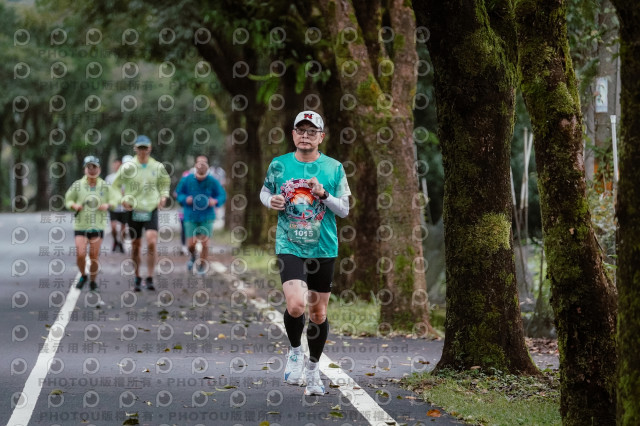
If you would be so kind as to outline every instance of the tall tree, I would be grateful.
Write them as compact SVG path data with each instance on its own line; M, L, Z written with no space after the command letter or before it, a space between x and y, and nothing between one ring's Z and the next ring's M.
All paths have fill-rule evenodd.
M521 87L533 126L545 249L552 292L552 306L554 310L560 356L561 396L561 411L564 425L611 424L615 423L615 381L616 363L615 340L616 314L616 289L604 270L602 254L594 234L587 202L585 174L583 159L582 122L579 97L567 39L566 18L566 2L555 0L519 0L516 7Z
M371 260L357 264L357 268L368 269L365 283L385 290L387 294L381 309L381 320L396 328L407 329L420 322L420 332L430 332L422 241L412 236L420 229L422 212L417 201L418 185L415 170L412 106L416 87L415 65L417 61L415 42L415 18L410 4L401 0L376 1L372 2L321 0L320 5L331 34L335 66L343 93L352 97L345 114L351 129L357 136L354 148L357 157L369 159L357 173L368 172L358 177L369 181L371 189L366 193L354 193L357 200L368 205L367 209L361 209L357 220L376 227L358 236L368 239L369 247L358 247ZM329 105L337 111L342 105ZM335 136L345 129L336 129Z
M512 230L512 200L510 180L510 145L513 129L515 101L515 52L512 1L491 2L486 6L484 1L427 1L414 2L419 23L423 23L432 32L428 45L434 65L439 134L442 146L445 179L444 220L447 293L447 308L443 354L437 368L467 369L474 366L535 375L537 371L527 352L518 301Z
M621 107L622 113L620 163L620 178L618 186L617 213L619 228L617 238L618 267L617 272L617 285L619 293L618 314L618 353L617 424L623 426L640 425L640 351L638 351L638 336L640 336L640 315L638 315L640 304L640 216L637 211L640 204L640 117L640 29L640 4L633 0L613 0L620 21L621 89Z

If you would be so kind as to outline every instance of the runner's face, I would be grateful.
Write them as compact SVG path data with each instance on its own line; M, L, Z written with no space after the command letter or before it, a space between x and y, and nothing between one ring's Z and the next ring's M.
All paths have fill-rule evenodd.
M208 163L207 159L204 157L198 157L196 160L195 167L197 174L202 175L206 174L208 171L209 166Z
M134 149L137 155L139 161L148 159L150 155L151 150L151 146L138 146L140 147L135 147Z
M305 153L312 153L318 150L318 146L322 143L325 133L321 131L309 123L303 122L296 127L292 132L294 143L298 151ZM307 130L314 131L317 133L313 136L309 136ZM298 135L298 131L305 131L302 135Z
M85 174L87 177L94 178L98 177L100 174L100 167L93 164L88 164L85 168Z

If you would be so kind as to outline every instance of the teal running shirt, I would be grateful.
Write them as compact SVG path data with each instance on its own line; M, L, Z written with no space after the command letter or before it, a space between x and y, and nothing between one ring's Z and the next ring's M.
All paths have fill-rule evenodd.
M335 215L318 197L311 193L307 180L316 177L328 194L338 198L351 194L342 163L323 154L315 162L302 162L296 159L293 152L272 159L263 185L274 195L281 194L285 199L285 210L278 212L278 222L276 236L276 254L291 254L303 258L326 258L337 257L338 251L337 225Z

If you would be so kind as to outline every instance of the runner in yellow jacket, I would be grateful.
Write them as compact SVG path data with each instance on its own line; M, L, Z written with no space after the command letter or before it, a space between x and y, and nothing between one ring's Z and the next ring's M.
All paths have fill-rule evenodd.
M85 176L72 184L65 194L65 204L66 208L75 212L74 221L74 229L77 260L77 265L81 275L76 285L77 289L82 289L88 278L85 273L87 248L89 245L90 267L90 290L97 290L96 276L99 270L99 263L98 259L106 225L110 198L110 188L100 176L100 162L98 158L93 156L87 156L84 160L83 167Z
M145 281L146 288L154 291L153 276L156 262L158 223L158 208L163 208L169 198L170 178L163 164L151 157L151 141L147 136L141 135L135 140L134 149L136 155L133 160L123 164L117 172L110 191L110 203L113 208L120 203L130 214L128 220L128 227L129 235L132 241L132 258L135 269L135 280L134 291L141 291L142 281L139 270L141 242L143 231L147 241L147 267L148 275ZM121 193L121 189L124 185L124 194Z

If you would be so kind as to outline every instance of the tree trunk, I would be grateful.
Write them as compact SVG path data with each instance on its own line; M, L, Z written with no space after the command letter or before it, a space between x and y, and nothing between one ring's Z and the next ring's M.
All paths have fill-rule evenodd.
M618 357L619 361L617 395L617 424L623 426L640 425L640 353L638 346L638 336L640 336L640 317L638 313L640 304L640 216L637 211L640 203L640 123L640 35L638 24L640 20L640 6L636 0L614 0L620 22L621 80L621 108L623 112L621 125L620 180L618 184L617 213L619 227L617 237L617 252L618 256L617 283L619 293L618 314Z
M49 169L48 158L38 154L34 159L36 174L36 184L35 207L36 211L49 211L49 203L50 189L49 180L50 176Z
M603 267L602 254L594 235L587 201L582 142L582 122L579 97L566 34L566 3L558 0L519 0L516 13L522 82L521 86L533 127L545 249L551 286L560 355L561 397L561 412L564 425L615 424L615 381L616 361L615 346L616 290Z
M348 217L338 220L339 250L333 292L347 299L357 296L360 300L369 300L381 290L376 264L371 254L379 252L381 241L376 238L376 232L380 224L379 217L370 213L377 211L375 196L360 196L360 194L377 194L377 181L368 177L376 174L375 163L362 142L362 137L357 137L352 129L350 120L340 108L325 108L325 121L328 131L325 149L328 155L339 160L344 165L349 181L353 202ZM331 73L329 80L321 89L323 101L326 105L341 105L345 98L339 79L339 72L332 63L331 66L337 71Z
M263 225L268 222L264 219L269 212L262 206L259 196L263 184L266 171L263 161L263 151L262 142L259 137L260 119L264 112L264 107L257 105L249 110L245 115L248 139L245 144L240 145L242 161L239 163L245 163L247 168L246 178L241 178L244 183L244 189L243 193L248 198L246 219L247 239L246 243L250 245L257 245L262 242L263 230Z
M377 253L359 247L366 255L366 261L356 267L375 267L378 274L377 285L386 291L380 293L381 306L381 321L393 329L412 330L422 334L432 332L429 320L422 243L412 235L420 228L421 203L416 202L419 191L414 165L412 104L416 88L416 74L414 70L417 59L415 44L415 24L413 12L406 2L399 0L389 1L386 17L393 36L392 47L378 41L378 35L389 36L383 29L382 13L371 13L367 8L376 8L365 2L322 0L320 3L332 36L336 67L343 92L355 98L354 107L344 112L357 135L354 150L361 150L374 161L375 171L367 169L368 175L357 178L375 181L375 193L353 193L357 203L363 202L371 206L357 218L365 224L379 224L374 234L367 237L380 240ZM338 111L342 105L331 105ZM376 283L363 283L375 288ZM344 129L335 129L337 134Z
M507 1L497 2L492 10L486 10L483 1L441 1L414 2L419 22L431 30L429 45L435 73L435 95L438 105L439 135L442 145L445 180L444 219L447 295L447 310L443 354L437 368L468 369L473 366L515 373L536 374L537 370L527 352L518 302L512 231L512 197L510 179L510 145L513 129L515 101L515 47L509 44L514 38L511 3Z
M618 73L617 60L612 51L615 41L619 36L615 22L615 12L609 0L602 0L597 19L599 29L603 29L602 40L597 43L597 48L598 64L596 77L607 77L607 93L599 93L600 88L596 87L594 92L598 93L593 99L594 119L594 137L593 143L597 148L611 150L611 127L610 114L617 114L616 109L616 98L619 93L619 88L616 87L617 83L617 71ZM601 96L606 96L607 110L600 112L595 110L596 99ZM607 161L602 164L598 164L599 169L605 170ZM596 82L594 81L593 86L596 86ZM603 190L608 190L604 186Z
M225 227L232 232L235 228L245 226L245 217L249 200L246 198L246 206L243 191L244 189L239 180L232 176L234 163L242 158L233 140L232 130L242 127L242 113L233 110L226 115L225 144L225 169L227 174L226 179L226 188L228 199L225 205Z
M216 36L210 43L197 45L198 51L211 66L225 90L232 97L227 130L229 135L227 147L227 151L234 159L228 172L231 183L228 188L230 202L234 202L234 196L241 194L246 197L246 208L234 210L234 226L230 229L234 235L245 244L255 245L262 242L264 219L268 213L262 207L258 196L263 182L265 169L262 157L263 148L259 136L260 121L266 107L257 100L258 83L245 77L240 78L234 75L231 63L244 63L254 73L258 68L258 55L247 44L234 49L217 41L224 38L216 33L217 29L211 29ZM236 199L236 203L244 204L243 200Z

